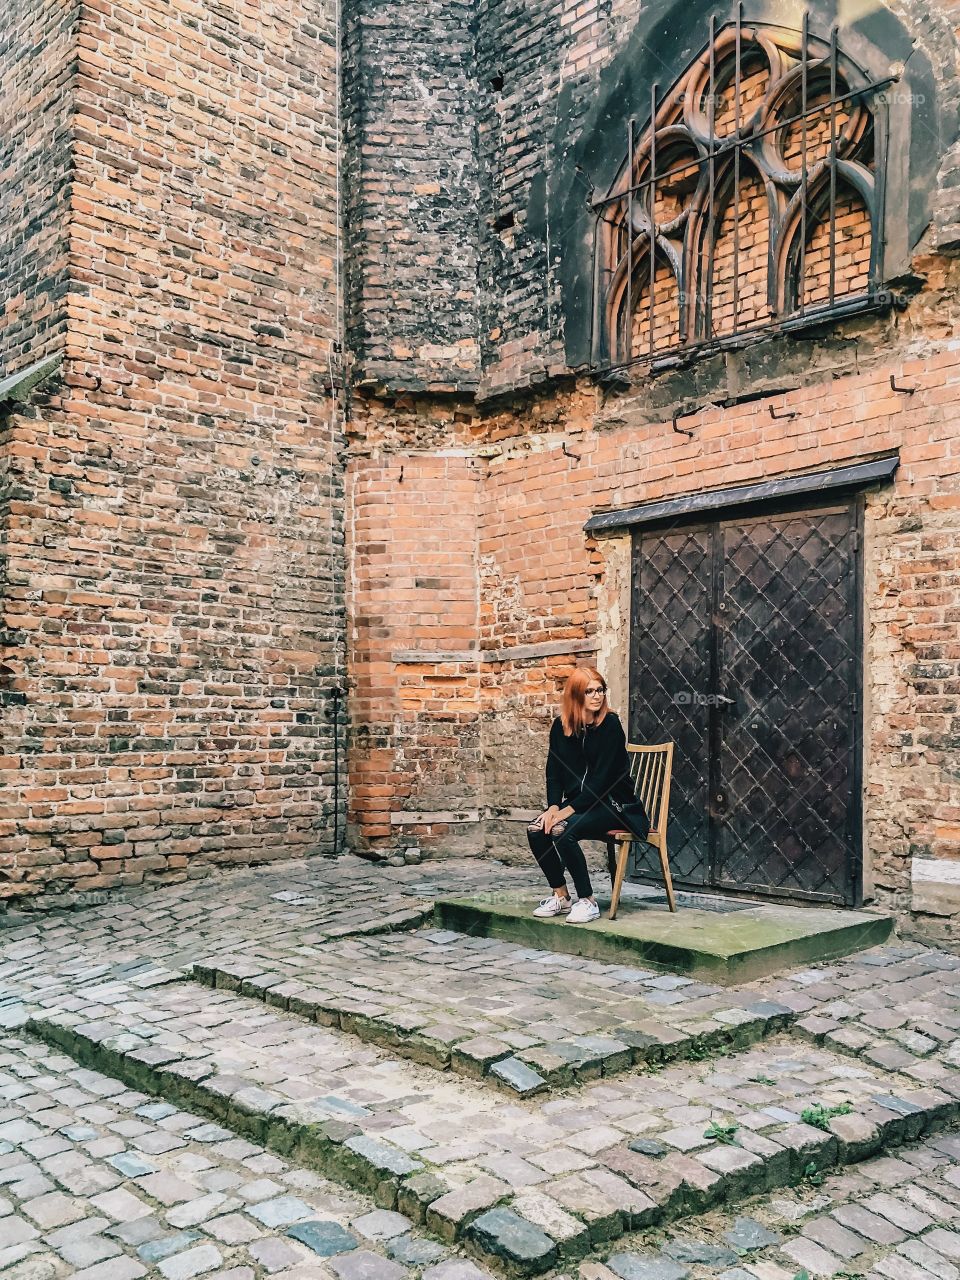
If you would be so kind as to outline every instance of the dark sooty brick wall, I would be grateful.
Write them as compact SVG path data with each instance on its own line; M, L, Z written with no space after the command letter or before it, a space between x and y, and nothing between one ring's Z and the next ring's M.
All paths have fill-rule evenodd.
M66 323L68 213L72 192L70 177L71 108L76 82L79 3L62 0L5 0L0 37L0 215L0 375L37 359L57 347Z
M479 201L475 137L475 93L473 5L462 0L360 0L347 11L344 76L347 153L344 189L346 205L350 291L349 334L357 355L356 380L402 388L422 384L438 391L475 387L479 372L476 296Z

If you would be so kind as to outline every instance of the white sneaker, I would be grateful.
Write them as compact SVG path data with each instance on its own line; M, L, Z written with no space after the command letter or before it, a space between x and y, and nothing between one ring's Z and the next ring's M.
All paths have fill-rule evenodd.
M600 917L600 910L597 904L587 899L579 899L569 912L567 923L575 923L580 924L592 922Z
M533 910L533 915L539 917L553 917L571 911L571 898L554 895L542 900L537 908Z

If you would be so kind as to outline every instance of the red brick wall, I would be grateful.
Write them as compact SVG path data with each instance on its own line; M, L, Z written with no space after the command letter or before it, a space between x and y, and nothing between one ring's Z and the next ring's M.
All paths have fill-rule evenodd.
M584 380L570 390L571 332L590 310L568 265L589 240L591 184L603 189L616 170L602 154L605 120L645 116L649 88L630 59L641 47L646 12L616 0L545 0L525 6L482 0L476 11L477 150L480 166L477 318L482 351L478 403L444 416L426 401L380 412L366 403L354 423L363 451L387 469L418 449L422 467L444 447L472 451L482 475L476 502L464 510L458 540L474 539L480 608L468 643L481 653L474 739L461 720L459 741L470 743L462 779L450 774L450 737L430 746L431 711L405 698L409 668L389 661L384 638L355 631L351 668L360 683L375 669L378 696L355 712L355 726L377 719L377 819L357 807L358 830L371 846L388 851L415 836L437 852L458 844L491 851L522 850L521 811L541 801L545 728L566 671L602 646L610 664L622 666L627 634L610 612L611 577L623 571L622 541L587 539L582 524L593 511L834 465L898 448L903 462L895 486L870 495L867 508L866 827L874 878L881 891L909 907L910 860L959 856L957 777L960 590L955 401L960 273L948 254L960 245L956 195L960 149L950 105L958 91L954 10L888 5L914 44L913 67L891 91L891 119L911 115L910 185L927 199L921 218L904 198L887 221L900 272L912 252L918 279L898 282L921 290L903 314L851 320L836 329L720 354L656 376L634 371L634 388L625 394ZM838 211L840 292L859 290L866 268L865 220L858 199ZM436 810L438 794L462 819L439 835L431 824L390 826L389 813ZM822 236L807 247L807 302L823 300ZM720 329L729 329L730 257L721 252L717 266ZM390 513L384 504L376 541L383 564L393 555ZM425 264L442 243L433 224L421 223ZM373 579L362 557L354 562L354 590L362 597ZM682 421L692 438L672 431L672 413L722 402ZM403 549L404 572L415 578L426 566ZM416 770L405 767L405 742L420 743ZM677 319L657 298L664 339ZM411 363L396 388L415 388L418 370ZM917 388L913 396L890 391L890 376ZM896 144L891 174L895 183L907 156ZM695 31L677 33L677 47L699 45ZM416 680L428 686L430 667L420 662ZM394 720L376 716L376 705L395 708ZM563 219L569 205L572 231L564 240ZM772 419L770 405L797 416ZM477 751L482 763L479 785L472 770ZM927 100L907 100L920 83ZM647 338L641 313L635 341Z
M300 0L267 9L253 1L87 0L73 53L79 58L73 114L56 126L73 132L67 356L62 386L9 423L7 451L14 492L8 519L5 759L12 784L0 851L0 896L85 890L201 873L211 865L331 849L333 739L326 712L342 633L341 433L329 389L336 332L336 101L333 8L323 0Z
M918 258L926 289L896 320L853 320L836 333L731 353L612 395L564 369L563 251L556 225L564 191L575 191L587 235L591 179L570 160L639 18L622 0L430 2L441 40L410 26L408 6L357 5L348 23L348 135L351 354L361 383L444 394L407 405L361 400L354 407L350 493L344 499L338 404L337 73L333 0L298 0L266 8L252 0L11 0L0 43L1 169L13 229L0 244L4 289L0 344L6 370L57 349L66 357L62 377L29 407L0 419L4 561L0 680L9 805L0 827L0 896L64 892L203 873L212 863L331 849L333 738L326 712L345 638L351 647L353 822L360 848L385 850L418 840L435 849L515 848L519 812L540 800L544 731L565 672L611 632L605 602L612 544L586 539L582 522L596 509L818 467L898 446L904 462L895 488L872 497L868 517L870 657L868 833L880 885L901 889L910 855L954 856L958 851L957 708L956 310L960 281L950 260ZM956 44L947 13L926 9L912 24L942 102L956 99ZM947 127L925 249L957 247L958 148ZM692 439L671 431L672 411L780 386L797 418L772 420L765 399L688 418ZM343 509L347 508L352 569L349 623L344 625ZM910 398L889 391L890 373L918 386Z
M544 397L463 425L461 441L484 439L474 450L485 474L476 513L480 607L476 641L482 650L480 710L475 718L484 768L480 788L466 768L459 787L445 792L452 808L480 807L479 819L456 829L475 849L522 855L522 826L507 813L540 803L546 730L564 676L612 624L599 614L612 543L584 535L583 524L595 511L835 465L898 449L902 463L895 484L868 494L866 523L865 838L874 881L882 897L908 910L910 857L960 858L960 786L955 772L960 710L960 427L960 334L942 332L943 309L960 282L958 267L931 259L919 263L934 287L908 310L903 349L890 326L879 330L890 349L861 329L858 339L870 366L857 373L852 359L834 375L813 372L797 391L684 418L692 438L673 432L668 413L658 419L645 388L604 403L594 387ZM389 810L432 808L429 780L434 769L449 777L448 745L393 787L397 741L386 731L379 740L380 775L394 793L379 796L380 822L367 830L374 844L397 846L383 815ZM378 696L399 706L408 673L378 646ZM505 647L552 642L559 652L511 660ZM417 557L415 540L403 554L405 576L426 572L429 556ZM429 848L446 851L450 841L424 828L404 828ZM383 564L393 556L392 521L378 531ZM362 666L371 649L359 638L353 660ZM890 374L915 394L896 394L890 388ZM465 538L471 509L464 503L459 523ZM383 473L400 462L400 454L380 461ZM629 646L628 629L621 619L618 644ZM769 406L797 416L772 419ZM421 710L418 721L425 731L431 717Z
M479 346L475 309L478 267L479 176L474 134L476 90L474 0L354 0L344 7L344 203L348 289L347 329L357 382L449 390L474 388L478 380Z
M407 828L390 822L412 808L436 814L457 807L464 794L477 806L481 789L478 718L480 690L476 650L478 598L477 546L481 467L475 459L458 452L423 455L403 451L386 458L357 460L349 483L351 592L350 597L351 709L351 797L354 834L361 848L402 846ZM430 835L450 845L450 822L436 819L425 824Z

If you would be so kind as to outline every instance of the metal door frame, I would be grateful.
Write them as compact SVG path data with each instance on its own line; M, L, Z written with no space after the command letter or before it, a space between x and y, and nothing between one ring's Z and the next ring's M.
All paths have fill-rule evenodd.
M714 813L713 798L721 791L722 705L709 704L706 739L708 752L707 885L676 879L703 893L705 887L730 896L773 898L807 902L829 902L856 908L863 903L863 770L864 720L864 601L863 538L865 499L861 489L818 495L812 493L781 499L717 507L704 519L704 512L691 513L690 518L655 520L633 528L631 540L631 603L629 623L629 682L628 705L632 711L638 679L639 647L633 632L640 578L637 568L643 537L681 529L692 532L698 529L711 531L709 662L711 688L721 693L721 629L716 620L723 588L724 551L721 527L730 521L809 515L840 509L850 510L854 544L848 576L848 605L852 618L852 668L848 715L853 740L850 763L850 800L848 808L849 853L847 858L846 893L842 901L834 894L774 887L742 890L718 883L723 819ZM632 870L631 879L647 879Z

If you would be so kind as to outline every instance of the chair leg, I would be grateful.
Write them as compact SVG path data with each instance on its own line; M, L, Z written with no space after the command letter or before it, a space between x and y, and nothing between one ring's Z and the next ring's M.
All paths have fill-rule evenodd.
M617 861L617 842L611 839L607 839L605 843L605 848L607 860L607 867L612 889L616 877Z
M666 890L669 910L676 913L676 905L666 846L664 844L659 850L660 861Z
M608 918L613 921L616 917L623 883L625 878L627 864L631 843L629 839L618 841L616 873L614 881Z

